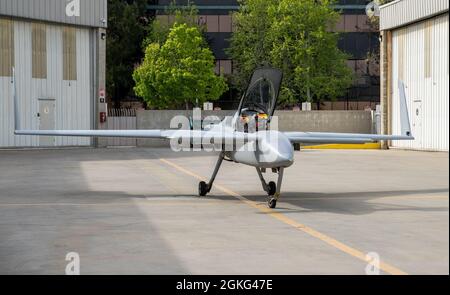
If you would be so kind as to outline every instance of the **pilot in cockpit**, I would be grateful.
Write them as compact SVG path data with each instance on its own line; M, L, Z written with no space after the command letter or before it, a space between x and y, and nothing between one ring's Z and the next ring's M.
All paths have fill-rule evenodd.
M269 120L270 116L268 113L271 108L271 104L273 103L273 95L274 93L272 84L269 80L262 78L254 83L243 100L242 107L240 114L240 118L237 130L248 133L252 133L269 129Z
M268 124L269 116L264 111L260 111L262 112L247 109L243 109L241 113L240 118L240 122L241 128L237 128L246 133L252 133L268 129Z

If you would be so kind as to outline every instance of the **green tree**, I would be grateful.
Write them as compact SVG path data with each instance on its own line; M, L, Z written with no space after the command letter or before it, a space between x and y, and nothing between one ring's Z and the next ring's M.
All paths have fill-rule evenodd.
M152 43L147 46L142 64L135 70L133 77L136 83L135 93L144 98L150 108L159 108L178 107L184 104L188 110L190 104L198 105L209 100L215 100L227 90L227 85L224 78L215 74L214 56L208 47L200 31L196 26L191 27L186 24L174 23L164 44Z
M301 101L319 102L324 99L332 99L344 93L352 82L352 72L346 65L347 56L337 47L339 35L330 31L338 20L340 14L333 9L334 0L282 0L276 1L244 0L240 10L235 16L236 33L232 37L230 52L233 58L236 58L237 68L241 76L248 76L254 67L265 64L270 64L283 70L284 76L280 99L281 103L295 103ZM250 44L244 41L251 40Z
M267 34L269 33L270 27L268 20L268 14L269 8L277 4L278 0L239 0L240 5L240 9L233 14L233 23L235 30L230 40L230 46L227 52L232 59L234 63L235 72L232 77L232 82L240 91L244 91L250 77L255 68L266 65L271 64L270 51L272 46L269 42Z
M334 99L343 94L347 88L351 86L352 80L352 73L346 64L348 56L338 49L338 34L331 31L339 19L339 13L333 9L334 0L323 0L319 1L313 0L280 0L278 5L269 8L269 20L272 25L269 31L269 37L273 46L271 52L271 57L274 65L282 68L286 79L286 86L283 90L284 98L289 102L294 102L298 97L309 102L319 102L323 99Z
M132 75L135 64L141 60L142 56L141 44L146 34L146 28L148 25L148 20L146 16L146 4L150 1L142 0L125 1L119 0L108 0L108 20L106 61L107 63L106 70L106 87L115 105L117 105L121 99L132 93L132 89L134 85Z

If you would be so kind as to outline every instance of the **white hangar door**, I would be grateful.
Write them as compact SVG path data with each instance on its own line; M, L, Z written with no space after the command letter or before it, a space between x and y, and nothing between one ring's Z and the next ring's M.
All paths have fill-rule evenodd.
M23 129L92 129L93 87L92 70L92 33L90 29L42 23L37 23L14 19L10 19L0 23L0 37L9 41L2 44L2 59L8 59L8 68L14 65L16 73L16 89L20 104L21 123ZM13 136L13 130L14 126L11 75L11 71L5 68L0 71L0 147L69 146L85 146L91 144L91 140L87 138L42 138L30 136ZM42 113L48 109L49 114Z
M391 108L392 130L393 134L400 134L401 130L400 123L398 80L403 80L406 86L406 94L413 134L417 140L413 141L394 141L391 146L401 148L432 151L449 151L449 145L449 22L449 15L445 14L422 22L398 29L393 32L392 47L392 103Z

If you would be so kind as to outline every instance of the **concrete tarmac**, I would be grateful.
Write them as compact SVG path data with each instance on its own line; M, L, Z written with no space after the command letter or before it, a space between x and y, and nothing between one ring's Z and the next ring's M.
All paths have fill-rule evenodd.
M71 251L79 254L81 274L364 274L378 272L367 263L378 261L381 274L449 274L449 153L432 153L391 150L387 151L319 151L311 150L296 152L294 165L286 169L281 198L275 211L266 208L266 197L254 168L225 161L216 180L216 185L207 197L197 197L198 178L209 178L217 157L212 153L174 153L167 149L86 149L0 151L0 274L64 274L67 265L66 256ZM275 180L275 175L268 171L266 178Z

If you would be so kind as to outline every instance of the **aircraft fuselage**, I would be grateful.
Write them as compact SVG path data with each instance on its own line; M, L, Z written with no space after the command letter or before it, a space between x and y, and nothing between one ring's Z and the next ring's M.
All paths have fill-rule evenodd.
M291 166L294 161L294 150L292 144L286 135L278 131L272 130L262 131L257 132L258 140L247 143L235 151L227 152L226 155L231 159L236 162L255 167L264 168L278 168L282 167L285 168Z

